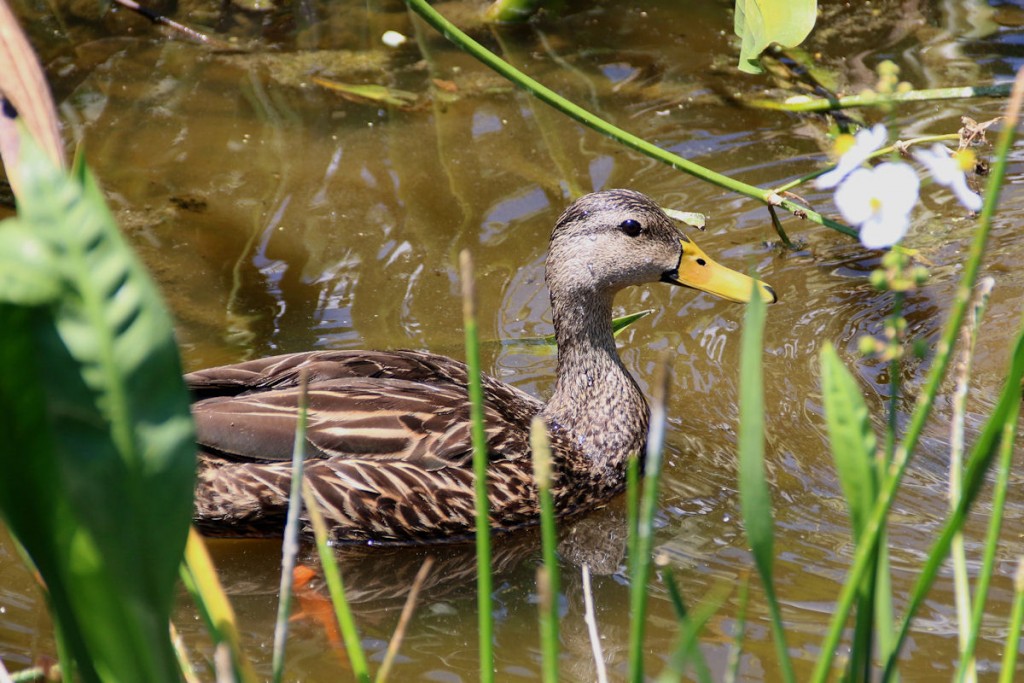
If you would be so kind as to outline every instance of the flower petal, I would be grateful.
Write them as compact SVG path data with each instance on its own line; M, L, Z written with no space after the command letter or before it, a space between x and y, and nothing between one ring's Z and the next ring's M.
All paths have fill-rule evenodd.
M920 181L915 171L908 164L900 163L886 162L875 167L873 180L880 199L886 211L909 213L918 201L919 195Z
M881 249L890 247L898 243L906 234L909 227L909 215L900 215L896 214L888 215L879 213L863 224L859 234L862 244L868 249Z
M950 186L954 194L963 206L969 210L976 213L981 210L983 203L982 197L969 188L965 175L961 173L954 182Z
M851 224L859 225L871 218L875 211L873 204L875 191L872 170L861 168L851 173L835 192L834 201L844 219Z
M884 145L887 140L887 130L883 124L876 124L873 128L860 130L855 137L855 141L852 147L840 157L835 168L819 177L816 181L816 186L821 189L830 189L835 187L852 172L859 167L876 151Z

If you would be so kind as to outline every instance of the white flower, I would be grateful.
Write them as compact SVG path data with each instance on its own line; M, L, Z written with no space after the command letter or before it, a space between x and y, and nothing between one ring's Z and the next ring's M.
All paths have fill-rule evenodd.
M924 165L929 171L935 181L941 185L951 188L954 194L963 206L973 212L979 211L983 204L982 198L968 187L966 179L965 170L973 165L974 157L970 151L962 151L951 155L946 147L936 142L930 150L919 150L914 154L914 158Z
M835 187L852 172L863 164L872 154L883 146L887 140L887 131L884 125L876 124L873 128L860 130L850 143L850 136L841 136L837 141L837 149L847 145L851 145L841 155L835 168L819 177L816 181L816 186L821 189L830 189Z
M887 162L872 168L859 168L851 173L835 192L835 202L842 215L849 223L860 226L860 240L866 248L879 249L892 246L901 240L908 230L910 214L917 201L920 182L914 170L907 164Z

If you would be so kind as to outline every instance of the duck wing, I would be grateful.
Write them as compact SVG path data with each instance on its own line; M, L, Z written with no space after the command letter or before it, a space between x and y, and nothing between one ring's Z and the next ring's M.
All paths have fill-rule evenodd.
M309 459L402 461L428 471L466 466L471 456L470 420L465 365L455 360L418 352L316 352L286 355L193 373L185 378L194 395L207 396L192 405L200 450L206 455L238 462L269 462L290 460L297 424L300 393L298 378L302 368L309 372L306 446ZM484 416L491 459L518 458L528 454L529 420L543 408L541 402L510 386L484 376Z
M185 375L185 381L195 400L221 396L232 396L250 392L299 386L300 371L306 370L310 386L324 381L362 377L400 379L421 383L467 385L466 364L447 357L425 352L405 350L393 351L344 350L340 351L317 351L287 354L201 370ZM519 399L537 401L521 391L485 376L485 384L496 384L515 393Z

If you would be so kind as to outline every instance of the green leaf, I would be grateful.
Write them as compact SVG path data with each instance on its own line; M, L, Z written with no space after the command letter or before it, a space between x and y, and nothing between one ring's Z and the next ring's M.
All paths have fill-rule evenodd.
M662 207L663 211L672 219L703 231L706 227L707 218L705 214L694 212L686 212Z
M874 505L878 489L878 484L875 460L876 439L870 423L868 409L856 380L842 363L835 349L830 343L825 343L820 356L823 398L829 435L840 483L849 506L854 537L858 537Z
M754 281L751 301L747 304L742 341L740 374L739 437L739 496L744 528L753 553L755 565L764 587L772 620L772 629L782 676L785 681L794 681L792 665L786 645L780 610L773 581L773 517L770 493L766 478L764 460L764 416L763 379L761 363L766 307Z
M501 340L502 345L519 346L549 346L553 347L557 345L557 340L555 334L551 334L541 337L532 337L510 340ZM613 335L617 336L624 330L637 321L653 313L653 309L645 309L625 316L617 317L612 320L612 325Z
M0 223L0 301L26 306L40 305L53 301L59 295L61 284L59 274L55 266L53 253L49 246L24 225L15 219L9 219Z
M0 413L5 417L5 448L0 453L4 484L0 489L0 507L15 535L35 562L50 591L59 624L84 680L176 681L179 675L167 629L176 579L191 516L195 461L191 421L170 319L153 284L120 235L93 177L81 166L69 177L52 165L26 135L18 168L22 191L19 222L50 248L62 295L45 308L3 307L11 326L2 334L5 374L0 391Z
M736 0L734 26L735 33L742 41L738 68L745 73L757 74L763 72L758 60L761 53L774 42L786 47L795 47L803 41L814 26L817 13L817 0Z

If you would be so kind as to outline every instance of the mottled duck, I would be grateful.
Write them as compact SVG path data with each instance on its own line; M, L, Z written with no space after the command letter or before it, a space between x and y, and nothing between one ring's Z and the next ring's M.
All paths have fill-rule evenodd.
M308 421L305 474L337 541L376 544L405 544L465 539L474 533L474 494L466 366L460 361L422 351L316 351L290 354L194 372L185 377L195 401L199 465L195 519L206 533L237 536L280 535L286 515L301 369L308 371ZM633 190L610 190L583 196L563 212L551 235L546 267L557 345L557 381L547 403L488 376L483 377L489 461L488 485L491 527L505 531L536 523L539 512L529 445L530 419L539 414L548 425L554 454L553 493L559 515L588 510L624 489L627 458L645 447L649 409L640 389L619 358L611 329L614 294L628 286L659 282L699 289L733 301L748 301L756 285L753 279L717 264L680 231L651 199ZM777 297L767 284L755 282L761 298L772 303Z

